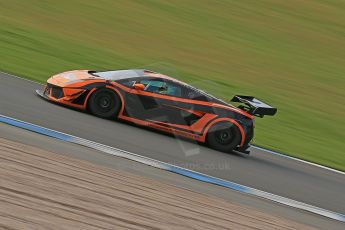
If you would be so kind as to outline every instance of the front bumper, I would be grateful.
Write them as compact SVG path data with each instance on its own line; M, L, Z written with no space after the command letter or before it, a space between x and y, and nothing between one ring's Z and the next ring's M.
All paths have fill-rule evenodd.
M38 95L42 98L48 101L60 104L78 109L85 110L86 108L86 96L88 95L89 91L84 89L74 88L64 88L59 86L53 85L48 83L43 89L44 90L37 90L35 91L37 95Z
M46 100L50 100L48 96L47 96L43 90L35 90L36 94Z

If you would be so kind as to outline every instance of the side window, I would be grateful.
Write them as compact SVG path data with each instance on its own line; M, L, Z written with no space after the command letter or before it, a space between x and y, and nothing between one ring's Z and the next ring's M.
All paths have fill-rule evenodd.
M181 97L182 97L182 87L179 85L175 83L169 82L167 82L167 89L166 94L170 96Z
M129 88L132 88L134 83L137 82L133 79L122 79L124 80L120 80L116 82L118 83L125 86Z
M123 82L118 82L121 84L129 88L132 88L134 83L136 82L134 81L121 81Z
M188 87L184 87L184 97L188 99L194 100L205 101L210 101L210 98L206 95L195 89Z
M165 88L165 83L163 81L159 80L149 80L145 79L140 81L141 84L145 85L145 87L144 91L155 93L161 93Z
M154 93L166 95L171 96L180 97L182 96L182 92L181 88L178 84L160 79L143 79L145 80L141 80L140 83L145 85L145 91Z

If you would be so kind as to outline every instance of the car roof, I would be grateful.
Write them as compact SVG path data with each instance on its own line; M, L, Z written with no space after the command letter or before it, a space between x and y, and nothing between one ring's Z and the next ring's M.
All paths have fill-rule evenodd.
M184 82L178 80L169 76L149 70L145 69L127 69L129 70L125 70L103 71L100 72L96 71L89 71L89 73L95 76L97 76L105 80L115 81L134 78L140 77L144 77L161 78L172 81L179 84L183 85L188 88L191 88L198 91L202 94L206 95L211 98L218 101L218 103L224 104L229 106L229 104L221 99L217 98L212 95L190 85Z
M166 79L175 80L176 82L176 79L167 76L159 73L154 72L150 70L142 69L129 69L128 70L124 70L104 71L99 71L101 72L95 71L89 71L89 73L93 75L101 78L107 80L113 80L113 81L126 79L140 77L157 77Z
M100 72L94 71L93 70L91 74L106 80L118 80L130 78L139 77L144 76L144 70L138 69L132 69L130 70L124 70L106 71L102 71Z

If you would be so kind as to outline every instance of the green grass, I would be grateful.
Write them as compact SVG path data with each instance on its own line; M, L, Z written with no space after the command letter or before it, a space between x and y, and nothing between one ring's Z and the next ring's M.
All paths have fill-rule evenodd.
M0 0L0 70L43 82L52 74L73 69L120 69L147 66L171 75L201 87L220 97L229 99L233 94L244 94L253 95L278 107L277 116L256 120L255 144L338 169L345 170L345 16L345 2L334 0L317 0L311 1L289 0L285 1L269 0L217 1L191 0L187 1L135 0L114 1L110 0L66 0L54 1L32 0Z

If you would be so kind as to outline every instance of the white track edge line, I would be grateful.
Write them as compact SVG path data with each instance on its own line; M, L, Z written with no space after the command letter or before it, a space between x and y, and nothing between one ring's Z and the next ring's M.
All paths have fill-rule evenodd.
M65 141L71 143L73 143L110 154L119 157L132 160L141 163L157 168L172 172L204 182L214 184L240 192L249 195L268 200L294 208L301 210L306 211L336 220L343 222L345 222L345 215L301 202L288 198L284 197L260 190L246 186L198 172L177 166L130 152L85 139L61 132L51 129L40 126L34 124L10 117L0 114L0 116L8 119L13 120L19 123L28 125L33 127L37 127L66 136L72 138L72 140L64 140L58 137L50 136L50 137ZM208 180L197 179L196 177L187 176L185 173L179 173L171 168L178 168L187 172L192 173L196 175L203 176L214 180L232 184L231 186L222 185L218 183L212 182ZM20 128L30 131L32 130L11 124L10 123L2 122ZM44 135L48 135L41 132L32 131ZM234 187L242 187L240 189Z

